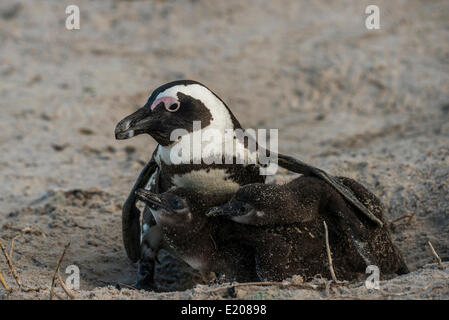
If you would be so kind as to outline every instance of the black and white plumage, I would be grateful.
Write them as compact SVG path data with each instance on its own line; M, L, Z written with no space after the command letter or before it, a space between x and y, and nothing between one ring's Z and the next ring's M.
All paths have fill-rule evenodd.
M248 164L248 159L257 160L257 152L243 146L244 154L230 155L241 157L244 164L208 164L201 159L199 164L173 164L170 159L170 153L176 142L170 140L170 135L174 129L185 129L188 135L194 135L193 121L201 121L201 129L214 129L222 132L227 129L240 129L241 125L223 101L207 87L195 81L181 80L168 83L160 87L153 92L144 106L122 120L116 125L115 134L117 139L127 139L143 133L149 134L159 143L149 162L143 169L124 204L122 212L122 228L124 245L129 258L134 262L139 261L139 269L137 287L149 288L154 275L154 259L160 247L158 241L160 232L148 205L144 210L142 228L140 224L140 212L136 206L135 189L143 188L159 194L175 187L187 188L212 197L216 205L226 202L240 186L250 183L263 183L266 177L259 174L259 164ZM278 154L278 165L295 172L319 177L330 184L352 204L378 224L382 224L353 194L350 190L323 171L290 157ZM244 144L246 142L233 139L233 144Z
M153 277L154 263L152 262L161 246L152 234L160 232L155 225L153 214L149 205L144 209L142 229L139 224L140 213L135 204L134 190L143 187L154 192L163 192L174 187L181 187L193 189L197 192L208 194L214 198L214 203L218 205L228 200L240 185L256 182L264 182L266 176L260 176L257 165L215 164L184 164L173 165L170 158L171 149L177 144L170 140L170 135L173 130L181 128L186 129L189 134L193 134L193 121L201 121L201 129L211 128L221 131L241 128L240 124L222 100L206 87L194 81L185 80L172 82L162 86L153 92L144 106L118 123L115 131L117 139L126 139L142 133L150 134L159 144L153 154L152 158L142 171L123 207L122 224L124 245L129 258L134 262L139 261L138 287L148 287ZM174 113L170 108L170 103L177 109ZM255 153L245 155L254 157Z

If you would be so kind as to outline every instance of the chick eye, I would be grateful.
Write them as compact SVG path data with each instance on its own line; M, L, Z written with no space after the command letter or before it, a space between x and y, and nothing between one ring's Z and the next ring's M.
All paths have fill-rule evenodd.
M178 102L174 102L176 103L173 103L170 105L166 107L166 110L170 112L176 112L180 107L180 103Z
M184 207L182 202L178 200L174 199L173 201L172 199L172 205L173 209L177 210L178 209L182 209Z

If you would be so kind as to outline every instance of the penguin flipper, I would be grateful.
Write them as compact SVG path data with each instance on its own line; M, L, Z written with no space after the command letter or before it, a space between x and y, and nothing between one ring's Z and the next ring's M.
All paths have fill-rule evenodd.
M140 235L141 231L140 224L140 211L136 206L136 202L137 198L135 192L137 189L145 187L149 180L152 174L156 171L158 167L153 155L153 156L149 162L145 165L130 192L122 208L122 233L124 246L128 257L132 262L137 262L140 257Z
M302 174L310 176L315 176L323 180L329 184L337 190L347 201L353 205L360 211L369 219L381 227L383 226L383 222L372 213L364 204L360 202L351 190L342 183L332 176L328 174L324 171L320 169L307 164L299 160L289 156L281 154L278 154L278 163L280 166L293 172Z

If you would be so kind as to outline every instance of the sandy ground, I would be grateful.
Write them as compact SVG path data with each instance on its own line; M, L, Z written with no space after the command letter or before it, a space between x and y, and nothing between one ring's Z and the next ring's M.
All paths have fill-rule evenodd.
M440 270L427 244L430 240L444 262L449 260L449 57L449 3L445 1L377 1L381 11L381 30L367 30L364 24L366 1L208 1L204 0L180 1L30 1L1 0L0 7L0 240L8 247L17 234L12 260L25 286L41 288L39 292L23 292L18 289L4 259L0 257L0 271L14 292L7 294L0 286L0 299L47 299L52 276L66 241L71 243L60 271L75 263L81 270L81 288L74 293L78 299L137 299L220 298L258 299L397 298L449 298L449 269ZM344 175L357 179L378 195L387 208L386 215L391 220L408 213L415 214L410 224L403 220L392 226L393 238L403 253L412 273L381 283L381 291L370 291L360 283L327 288L322 278L307 284L295 278L281 286L244 286L229 290L226 284L208 284L209 279L166 256L158 268L158 293L114 288L117 283L132 283L136 267L127 260L121 238L120 207L144 163L148 160L156 144L149 136L141 136L125 141L115 141L113 132L116 122L144 103L151 90L163 83L180 78L196 79L211 87L229 106L246 128L279 128L279 151L298 157L335 175ZM81 11L81 30L65 30L65 6L78 4ZM284 170L274 179L279 182L292 178Z

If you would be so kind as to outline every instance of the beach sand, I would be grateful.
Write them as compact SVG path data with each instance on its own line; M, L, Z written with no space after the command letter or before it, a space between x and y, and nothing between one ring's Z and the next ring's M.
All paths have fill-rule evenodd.
M17 235L12 259L21 281L28 287L40 287L39 292L24 292L18 289L4 257L0 256L0 271L13 291L8 295L0 285L0 299L48 299L54 271L66 243L71 242L61 267L62 278L68 265L77 265L80 270L80 289L72 292L79 299L148 299L215 298L263 299L402 298L449 299L449 268L440 269L428 245L429 240L444 262L449 260L449 22L449 3L445 1L377 1L380 11L381 30L367 30L365 24L367 1L205 1L28 1L2 0L0 8L0 240L9 249L11 241ZM245 128L279 129L279 151L299 158L332 174L353 177L376 194L384 204L389 221L410 213L414 215L411 221L401 220L392 225L392 235L412 272L381 283L381 290L366 289L363 282L326 288L326 281L318 278L306 284L296 278L280 286L242 286L228 291L229 284L209 283L210 275L200 274L165 254L157 270L158 293L116 288L117 283L133 283L137 267L127 259L121 236L121 207L142 167L149 159L156 145L151 137L144 135L125 141L115 141L114 134L115 123L145 103L152 90L164 83L177 79L194 79L207 85L225 101ZM65 7L75 3L80 7L81 29L69 31L65 29ZM271 181L287 181L296 176L281 169ZM64 298L64 292L58 287L55 291Z

